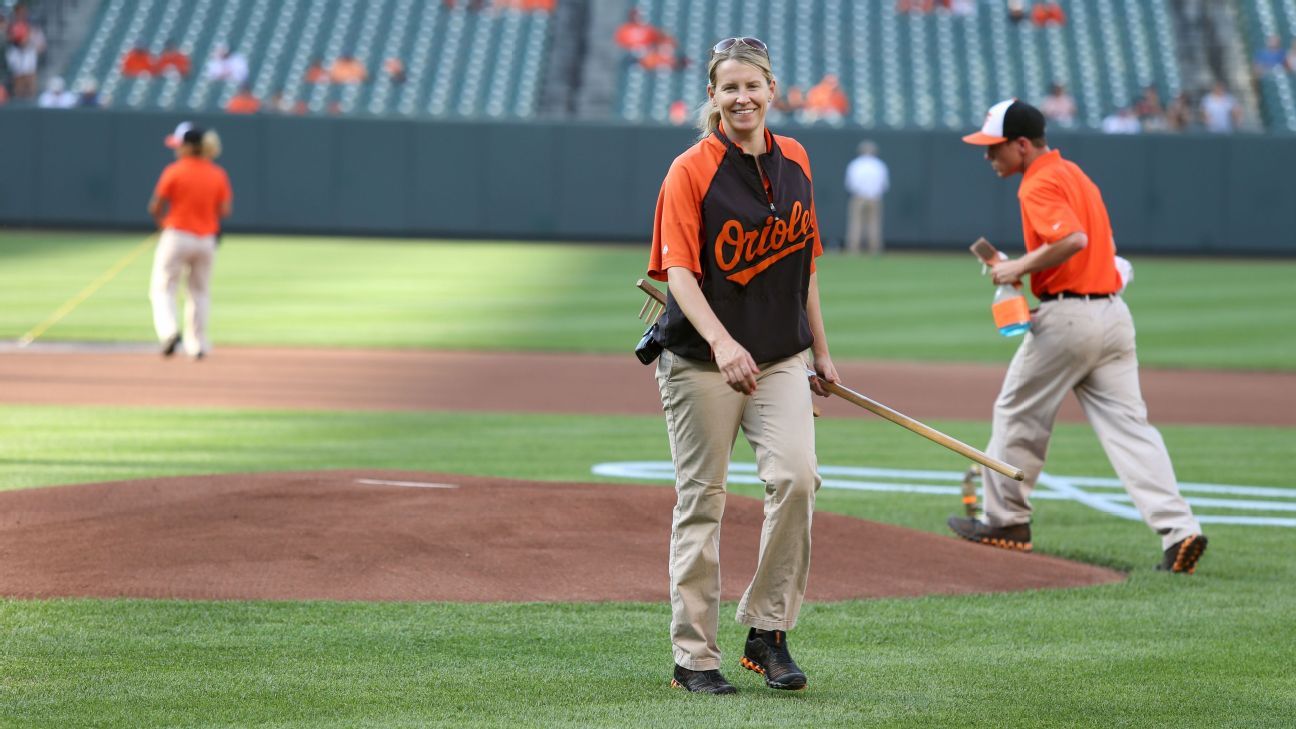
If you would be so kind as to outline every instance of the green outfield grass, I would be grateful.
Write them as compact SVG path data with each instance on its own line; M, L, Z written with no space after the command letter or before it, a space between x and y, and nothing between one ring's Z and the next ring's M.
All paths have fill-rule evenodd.
M1296 713L1291 646L1296 645L1296 573L1290 528L1207 525L1211 546L1196 576L1155 573L1159 539L1145 527L1069 501L1038 501L1034 536L1038 550L1128 571L1125 583L1078 590L807 605L792 641L813 687L798 696L772 693L735 665L743 633L726 604L720 641L740 696L717 700L670 690L667 604L436 604L0 599L0 727L139 726L901 726L1286 727ZM213 334L217 344L246 344L628 352L642 327L633 318L642 300L630 285L642 272L647 248L229 236L217 264ZM0 406L0 490L171 475L336 468L403 469L555 480L593 480L592 464L620 460L669 460L661 418L479 413L378 413L27 406ZM1017 343L998 338L989 324L990 287L966 254L889 254L879 260L824 257L821 269L829 331L836 357L1005 362ZM1158 366L1296 370L1292 262L1134 258L1138 278L1128 296L1139 326L1141 360ZM0 341L20 337L139 244L140 236L5 231L0 237ZM1162 426L1181 480L1290 488L1296 428ZM827 418L818 423L818 455L823 465L960 470L964 461L886 422ZM150 258L146 253L42 337L49 340L150 341L146 292ZM940 533L958 498L823 489L819 509ZM1050 449L1048 470L1054 474L1111 476L1110 468L1086 425L1061 424ZM989 436L985 422L934 421L931 425L975 445ZM739 444L734 459L750 463L750 449ZM733 492L756 497L758 489L736 484Z
M1290 678L1296 587L1289 528L1210 527L1211 548L1197 576L1179 577L1154 572L1159 542L1146 528L1066 501L1038 504L1036 540L1039 550L1129 570L1124 584L1068 591L809 605L795 634L796 655L810 673L813 688L803 695L775 695L734 665L743 633L726 604L722 640L740 696L725 700L689 696L666 687L670 662L666 604L510 605L189 602L134 600L0 601L0 726L485 726L776 725L799 726L1285 726L1296 709ZM22 407L0 407L0 486L7 488L178 474L328 468L395 468L565 480L593 480L588 468L601 460L667 460L664 426L657 417L418 413L304 413L273 411ZM1289 458L1293 429L1173 426L1162 428L1183 479L1290 488ZM834 418L818 424L822 464L959 469L961 460L886 422ZM819 508L939 532L957 497L909 496L823 489ZM1086 426L1059 425L1049 465L1053 473L1110 475L1095 439ZM975 443L988 434L982 423L936 422L936 427ZM740 444L735 460L751 462L750 449ZM733 491L755 497L754 487L736 486Z
M231 236L220 251L214 284L213 338L216 344L245 344L627 352L641 330L634 318L643 297L630 287L646 265L646 246L568 246L513 243ZM870 358L1005 362L1017 344L994 333L988 311L992 290L969 255L890 253L876 261L829 254L820 265L824 306L831 346L838 359ZM1138 324L1141 361L1152 366L1296 370L1296 329L1287 322L1296 306L1296 261L1134 257L1136 281L1127 294ZM38 324L140 243L144 235L6 232L0 239L0 339L16 339ZM147 252L45 334L43 340L152 340L147 291L152 254Z

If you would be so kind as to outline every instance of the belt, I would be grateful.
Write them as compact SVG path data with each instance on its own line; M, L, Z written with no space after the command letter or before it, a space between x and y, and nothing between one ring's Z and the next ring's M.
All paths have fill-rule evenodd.
M1043 293L1038 295L1038 299L1042 302L1052 301L1058 299L1080 299L1088 301L1101 300L1109 300L1115 297L1116 293L1096 294L1090 294L1067 291L1052 293Z

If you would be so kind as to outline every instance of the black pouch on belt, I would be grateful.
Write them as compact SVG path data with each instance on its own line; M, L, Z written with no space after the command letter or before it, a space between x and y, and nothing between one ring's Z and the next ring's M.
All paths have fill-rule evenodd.
M647 328L634 350L636 356L642 364L649 365L657 359L662 350L662 346L656 341L655 336L659 325L655 322Z

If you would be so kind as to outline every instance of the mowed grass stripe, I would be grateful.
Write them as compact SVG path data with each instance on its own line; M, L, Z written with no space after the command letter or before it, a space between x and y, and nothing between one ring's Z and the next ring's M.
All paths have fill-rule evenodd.
M360 346L628 353L643 328L634 318L643 297L631 287L646 267L647 247L230 235L219 252L214 283L213 339L220 344ZM829 254L820 260L821 285L831 345L836 358L998 362L1009 360L1018 342L997 336L988 317L992 290L969 254L890 253L876 260ZM1127 294L1140 333L1140 359L1146 366L1296 370L1296 328L1285 325L1285 313L1296 309L1296 289L1290 286L1296 262L1284 260L1179 259L1135 256L1136 281ZM0 340L19 337L106 269L144 236L21 232L0 238ZM150 256L143 256L43 336L45 340L152 340L147 290Z

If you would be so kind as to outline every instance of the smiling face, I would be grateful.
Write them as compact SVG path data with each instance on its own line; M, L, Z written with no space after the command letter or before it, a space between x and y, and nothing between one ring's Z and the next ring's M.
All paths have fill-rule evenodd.
M775 85L760 68L736 59L727 59L715 66L713 82L707 89L714 106L720 113L725 128L733 139L753 139L763 133L766 114L775 94Z

